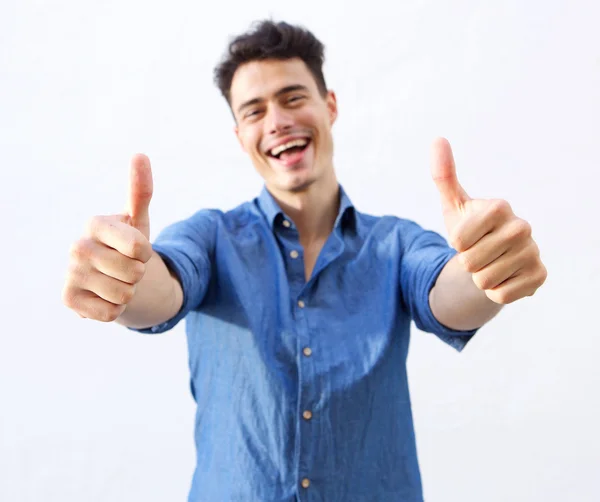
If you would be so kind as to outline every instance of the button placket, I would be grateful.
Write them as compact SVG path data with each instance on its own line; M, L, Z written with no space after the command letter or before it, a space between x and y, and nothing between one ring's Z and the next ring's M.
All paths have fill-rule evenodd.
M312 376L311 365L307 358L312 357L313 351L309 345L304 345L304 343L309 342L305 331L303 336L300 341L300 345L302 353L300 357L307 360L303 363L299 360L303 367L300 371L300 374L303 375L303 379L307 378L307 374ZM305 317L307 305L307 300L301 297L297 299L296 308L299 315L295 321L305 324L307 320ZM306 408L301 407L301 416L300 421L304 423L306 427L310 427L310 421L313 417L313 412ZM301 405L308 406L311 399L311 391L308 389L308 395L304 395L304 391L300 393L299 397ZM300 429L300 441L303 442L304 438L309 441L312 436L309 429L302 431L302 426ZM311 485L311 480L307 477L300 478L301 489L307 490ZM301 461L300 472L298 473L300 476L308 474L311 465L305 464ZM313 448L308 445L300 448L300 452L310 452ZM302 381L299 386L302 388ZM308 377L309 382L312 377ZM305 461L311 458L307 457Z

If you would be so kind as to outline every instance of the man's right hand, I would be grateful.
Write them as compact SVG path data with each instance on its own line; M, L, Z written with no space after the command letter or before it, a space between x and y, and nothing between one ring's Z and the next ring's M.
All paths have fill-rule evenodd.
M153 253L150 241L149 206L153 191L152 173L149 159L143 153L133 156L131 163L128 204L123 214L104 216L94 216L87 223L84 235L71 246L68 270L62 294L62 302L81 317L107 322L115 321L123 312L136 293L136 286L142 279L146 271L146 265Z

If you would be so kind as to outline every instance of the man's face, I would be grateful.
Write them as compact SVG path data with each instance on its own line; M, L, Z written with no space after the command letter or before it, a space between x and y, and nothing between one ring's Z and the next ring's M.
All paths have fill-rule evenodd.
M231 87L231 104L236 120L235 132L242 147L249 155L255 167L264 180L268 188L276 192L300 192L332 173L333 146L331 128L337 116L336 96L331 90L324 99L320 94L315 80L303 61L298 58L287 60L272 60L254 61L240 66L235 73ZM273 148L297 139L298 145L280 153Z

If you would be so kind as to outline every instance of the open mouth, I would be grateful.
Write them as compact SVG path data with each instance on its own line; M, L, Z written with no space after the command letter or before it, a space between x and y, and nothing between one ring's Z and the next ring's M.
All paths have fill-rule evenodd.
M291 146L283 150L275 148L267 152L268 156L275 159L287 164L295 159L298 160L302 157L305 150L309 147L311 143L310 139L307 138L302 140L296 140L295 143L305 143Z

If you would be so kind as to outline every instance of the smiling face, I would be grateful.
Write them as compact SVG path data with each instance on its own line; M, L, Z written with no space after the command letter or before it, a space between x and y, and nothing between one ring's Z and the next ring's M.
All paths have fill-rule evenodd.
M257 171L265 181L266 186L272 193L282 195L286 192L296 193L308 190L311 186L331 180L333 173L333 145L331 129L337 117L336 95L330 90L324 99L319 92L316 82L305 63L299 58L285 60L268 60L254 61L241 65L235 72L231 86L231 104L236 120L235 132L242 147L250 157ZM281 152L285 143L289 148Z

